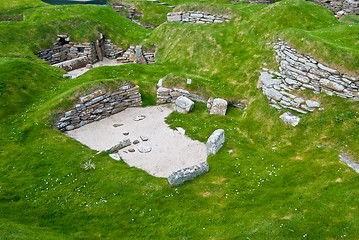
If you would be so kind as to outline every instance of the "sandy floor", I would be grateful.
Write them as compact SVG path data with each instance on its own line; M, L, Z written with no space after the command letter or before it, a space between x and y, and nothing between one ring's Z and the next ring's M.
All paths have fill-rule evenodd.
M114 59L103 58L103 61L97 62L92 65L94 67L92 68L103 66L112 66L121 65L125 63L117 63L117 61L118 60ZM85 67L77 69L70 71L67 73L70 74L74 75L74 78L79 76L83 74L89 70L91 70Z
M84 144L95 150L101 151L106 150L115 145L124 139L128 138L132 141L139 140L138 144L132 144L118 152L122 159L130 166L134 166L144 170L150 174L157 177L167 177L174 171L206 161L206 145L198 141L194 141L179 132L181 131L171 130L163 119L173 111L173 107L169 105L160 107L154 106L142 108L129 108L119 113L97 122L92 123L75 130L67 132L67 135L72 137ZM151 151L147 153L139 153L138 147L150 147ZM145 119L138 121L133 120L140 115L146 115ZM148 137L148 141L142 141L140 136ZM113 124L124 124L114 128ZM123 135L124 132L129 132L128 136ZM128 152L132 148L136 152Z

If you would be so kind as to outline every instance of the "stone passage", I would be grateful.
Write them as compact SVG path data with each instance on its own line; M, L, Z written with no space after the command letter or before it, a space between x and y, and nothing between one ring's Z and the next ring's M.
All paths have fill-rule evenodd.
M185 168L178 171L174 172L168 177L168 181L170 185L174 187L179 185L185 182L193 179L200 175L201 175L209 171L209 166L207 162L204 162L197 165L195 165L191 167Z
M183 96L188 98L195 102L199 102L206 103L207 101L207 99L199 95L194 94L189 92L189 91L177 88L169 89L170 88L159 87L157 90L157 102L155 103L160 104L171 103L175 102L178 97Z
M69 131L82 126L89 123L100 120L118 112L122 111L128 107L134 107L141 106L142 104L141 96L139 92L139 86L135 86L131 84L128 84L121 87L115 92L109 92L105 89L101 89L94 92L88 95L79 98L79 102L73 108L66 112L62 118L59 121L56 126L61 132Z
M155 51L143 51L142 46L130 46L129 49L125 50L118 46L112 43L110 39L105 39L101 33L100 39L93 42L81 43L75 43L70 41L70 37L67 35L59 35L56 43L49 49L43 50L38 53L37 56L55 66L63 69L69 71L84 67L88 64L93 64L106 58L111 59L117 59L117 63L138 63L142 64L153 63L155 62Z
M230 21L231 17L223 15L217 15L203 12L199 12L189 11L187 12L172 12L167 14L167 21L170 22L186 22L198 24L211 23L218 23Z

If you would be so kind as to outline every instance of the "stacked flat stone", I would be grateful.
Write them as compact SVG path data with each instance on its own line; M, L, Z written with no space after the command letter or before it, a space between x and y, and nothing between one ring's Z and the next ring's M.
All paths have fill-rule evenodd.
M119 57L117 58L117 62L120 63L154 63L155 61L155 51L144 51L142 50L142 46L130 46L127 50L123 52L123 54ZM137 47L137 51L136 53L136 49Z
M172 12L167 14L167 21L170 22L186 22L198 24L213 23L218 23L230 21L231 18L229 16L221 15L217 15L203 12L199 12L191 11L184 12L180 11L182 12Z
M89 63L95 63L97 60L97 56L95 46L93 43L79 43L69 42L68 44L60 45L60 43L57 43L49 49L44 50L39 52L37 55L39 58L44 60L50 63L51 64L55 64L73 59L81 57L87 57Z
M302 98L288 92L285 85L283 86L282 79L278 78L278 76L273 75L267 72L261 72L259 80L259 88L262 88L263 94L267 96L268 100L270 100L270 105L275 108L279 110L283 108L291 109L304 114L308 111L312 112L315 108L319 108L320 104L319 102Z
M359 95L358 91L359 87L359 79L353 76L341 73L338 70L330 68L318 62L311 57L300 54L298 54L296 50L288 46L286 42L280 41L274 44L274 48L277 54L276 60L280 63L279 72L270 72L277 76L278 83L273 84L273 88L278 91L282 90L307 89L314 91L315 93L324 92L330 95L337 95L343 98L349 98L355 101L359 101ZM282 99L275 99L276 101L280 101Z
M80 127L86 124L96 121L100 120L118 112L122 111L128 107L137 107L142 105L141 95L140 95L138 86L134 86L134 87L129 84L121 87L115 92L109 92L105 89L101 89L94 92L83 97L79 97L79 102L73 108L66 112L62 118L59 121L56 126L59 130L63 132L72 130Z
M105 57L111 59L116 59L121 56L125 52L121 47L116 45L112 43L110 39L106 39L105 42Z
M175 102L178 97L183 96L188 98L195 102L200 102L205 103L207 102L206 98L203 97L199 95L191 93L188 91L183 89L175 88L171 89L162 87L159 87L157 90L157 102L155 103L160 104L171 103Z

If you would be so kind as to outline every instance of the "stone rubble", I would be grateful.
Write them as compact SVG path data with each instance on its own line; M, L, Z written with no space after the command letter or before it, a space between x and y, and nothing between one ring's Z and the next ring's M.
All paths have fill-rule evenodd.
M169 184L173 187L175 187L185 182L193 179L209 171L209 166L207 162L202 162L202 163L186 168L173 172L168 178L168 180Z
M63 132L65 131L69 131L95 121L97 121L124 110L128 107L137 107L142 105L141 95L140 95L138 86L134 86L130 84L126 84L114 92L109 92L105 89L101 89L94 92L83 97L80 97L78 103L74 107L69 110L61 117L56 125L57 129Z
M181 96L177 98L175 103L176 103L175 111L182 113L187 114L194 108L194 102L188 98L183 96Z
M225 140L225 133L223 129L216 129L208 139L207 144L206 142L207 148L207 156L212 155L210 154L215 154L221 149L224 144Z
M219 15L202 12L194 11L188 11L184 12L180 11L181 12L172 12L167 14L167 21L170 22L186 22L198 24L215 23L219 23L226 22L230 21L231 17L224 15Z

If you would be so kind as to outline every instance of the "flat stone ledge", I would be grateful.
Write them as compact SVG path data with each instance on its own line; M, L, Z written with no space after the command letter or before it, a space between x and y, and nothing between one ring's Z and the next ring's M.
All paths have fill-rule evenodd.
M207 162L202 162L202 163L186 168L173 172L168 178L168 180L169 184L173 187L175 187L185 182L193 179L209 171L209 166Z

